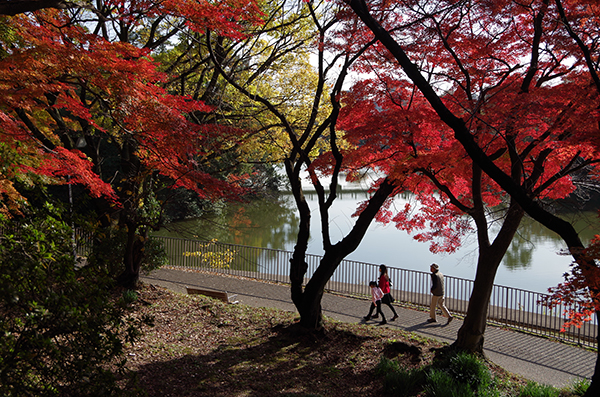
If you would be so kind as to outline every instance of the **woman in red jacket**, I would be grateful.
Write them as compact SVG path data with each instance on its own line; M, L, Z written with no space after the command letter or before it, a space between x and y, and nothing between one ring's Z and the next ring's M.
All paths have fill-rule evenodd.
M393 316L390 321L397 320L398 316L393 306L392 305L393 299L390 292L390 279L387 270L387 265L381 264L379 268L380 269L380 273L378 285L381 290L384 294L384 296L381 301L382 303L387 305L393 312Z

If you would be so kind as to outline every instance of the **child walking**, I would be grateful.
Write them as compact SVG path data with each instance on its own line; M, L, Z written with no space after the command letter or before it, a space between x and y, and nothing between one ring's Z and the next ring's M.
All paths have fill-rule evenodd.
M376 314L374 318L378 317L379 314L381 314L382 320L380 323L380 325L388 324L387 323L385 316L381 309L381 300L384 295L380 288L378 286L376 281L370 281L369 285L371 289L372 301L368 315L363 318L367 321L371 319L371 316L374 309L377 308Z

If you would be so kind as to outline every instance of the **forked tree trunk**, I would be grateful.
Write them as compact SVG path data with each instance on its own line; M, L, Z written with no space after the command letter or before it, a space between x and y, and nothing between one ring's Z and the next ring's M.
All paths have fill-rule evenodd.
M303 328L311 330L318 331L322 330L324 326L321 305L322 294L319 296L313 296L310 302L308 299L304 299L299 308L297 308L300 315L300 324Z
M286 169L300 218L296 244L290 262L290 270L291 298L301 317L301 324L308 328L307 324L321 323L320 318L320 310L311 309L309 304L305 303L305 298L303 290L304 281L308 268L305 257L308 246L308 241L310 237L310 229L311 211L302 192L301 183L299 179L294 176L290 163L286 163Z
M304 288L303 287L308 267L305 260L309 234L310 220L310 210L299 189L296 201L300 214L300 226L297 243L294 249L294 253L290 262L290 275L292 300L300 315L300 325L310 330L321 330L323 326L323 321L321 303L325 286L343 259L357 248L364 236L370 224L386 199L394 191L394 185L387 179L382 183L377 191L369 201L368 205L359 216L354 226L344 239L334 245L325 246L325 252L317 268ZM291 190L294 191L294 183Z
M301 304L298 308L301 318L300 322L303 327L313 330L320 330L323 326L322 308L321 303L324 291L326 285L345 256L349 254L348 250L353 251L356 247L352 249L350 242L345 239L339 243L328 248L321 260L318 267L304 288Z

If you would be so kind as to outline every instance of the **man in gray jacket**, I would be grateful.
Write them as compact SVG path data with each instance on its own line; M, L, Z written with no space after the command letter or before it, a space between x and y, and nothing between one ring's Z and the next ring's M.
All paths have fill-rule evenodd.
M430 318L426 321L430 323L436 322L436 308L439 307L442 311L443 316L448 318L447 323L448 325L453 319L453 318L444 304L444 278L443 274L439 271L439 267L437 264L433 263L430 267L432 282L431 292L432 294L430 309Z

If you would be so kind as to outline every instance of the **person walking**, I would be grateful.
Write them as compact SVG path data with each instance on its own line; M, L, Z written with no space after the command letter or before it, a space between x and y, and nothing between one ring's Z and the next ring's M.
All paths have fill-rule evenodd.
M380 322L380 325L388 324L387 323L385 316L381 309L381 300L384 295L380 288L377 286L377 282L371 281L369 285L371 289L372 301L368 315L363 318L367 321L371 320L371 316L374 309L377 308L376 314L375 314L374 318L377 318L380 313L383 320Z
M430 307L430 317L426 322L431 323L437 322L436 317L436 309L438 306L441 310L443 316L448 318L446 326L453 320L453 316L449 312L444 303L444 275L439 271L439 267L437 264L433 263L430 267L432 283L431 292L432 295Z
M398 316L392 304L394 300L391 294L391 282L388 273L386 265L382 264L379 266L380 273L378 285L384 295L382 299L381 298L381 303L386 305L390 308L393 313L393 316L390 321L395 321L398 317Z

